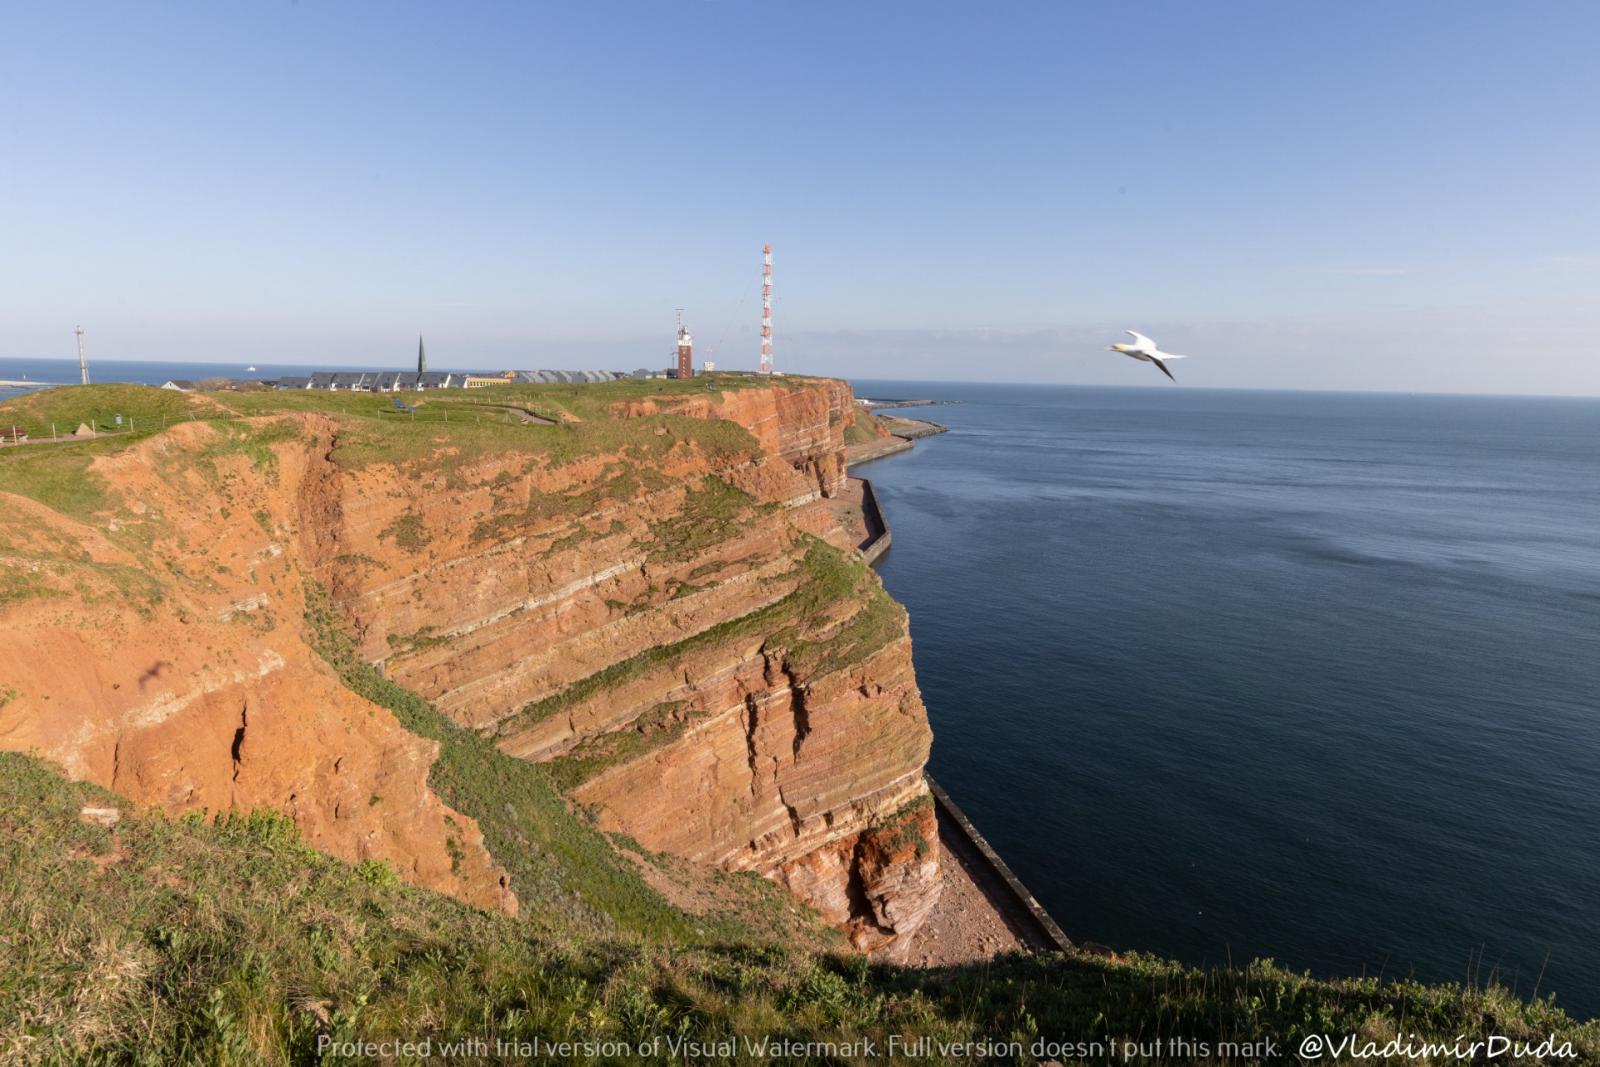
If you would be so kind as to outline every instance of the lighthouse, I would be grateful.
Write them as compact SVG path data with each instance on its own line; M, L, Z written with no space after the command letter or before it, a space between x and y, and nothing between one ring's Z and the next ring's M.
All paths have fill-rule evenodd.
M694 371L692 361L692 339L686 327L683 323L680 314L678 328L676 352L677 356L676 377L680 379L688 379L694 377Z

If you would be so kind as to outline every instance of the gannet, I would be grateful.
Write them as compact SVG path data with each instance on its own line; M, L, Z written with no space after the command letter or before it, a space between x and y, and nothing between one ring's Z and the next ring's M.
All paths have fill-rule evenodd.
M1153 340L1135 331L1124 330L1135 339L1133 344L1121 343L1108 346L1108 350L1118 352L1134 359L1153 363L1162 373L1175 382L1175 379L1165 364L1166 360L1187 358L1183 355L1161 352Z

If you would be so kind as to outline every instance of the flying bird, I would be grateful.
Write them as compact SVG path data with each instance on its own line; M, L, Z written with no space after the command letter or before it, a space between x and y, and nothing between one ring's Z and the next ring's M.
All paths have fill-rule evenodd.
M1183 355L1161 352L1154 341L1144 335L1132 330L1124 330L1135 339L1133 343L1121 343L1108 346L1108 350L1118 352L1134 359L1152 363L1171 380L1176 381L1164 361L1187 358Z

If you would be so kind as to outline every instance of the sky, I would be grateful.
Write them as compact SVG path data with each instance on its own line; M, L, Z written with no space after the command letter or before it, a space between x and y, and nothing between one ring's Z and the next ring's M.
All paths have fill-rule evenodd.
M775 349L780 370L864 377L1172 386L1151 368L1103 350L1131 327L1192 358L1174 366L1183 385L1600 395L1600 6L1590 2L1224 3L610 3L0 3L0 357L74 357L73 326L83 324L91 357L405 367L422 332L435 367L665 367L681 306L703 357L733 368L756 364L761 244L774 244Z

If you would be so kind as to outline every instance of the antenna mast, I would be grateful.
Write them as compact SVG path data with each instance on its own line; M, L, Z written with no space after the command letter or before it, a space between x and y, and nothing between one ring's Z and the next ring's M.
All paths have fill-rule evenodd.
M80 324L75 330L80 368L81 384L88 385L90 381L86 363L84 343L84 331Z
M762 319L760 341L760 355L759 372L763 374L773 373L771 296L772 290L772 250L770 244L765 244L763 250Z

